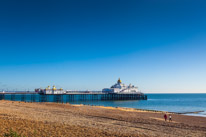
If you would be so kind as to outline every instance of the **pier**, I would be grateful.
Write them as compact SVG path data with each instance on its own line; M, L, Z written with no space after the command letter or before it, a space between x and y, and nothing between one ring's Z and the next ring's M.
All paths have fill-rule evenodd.
M16 93L0 93L0 100L9 100L14 101L33 102L49 102L66 103L78 101L109 101L128 100L147 100L147 95L134 93L135 94L128 93L130 94L114 94L96 93L76 93L58 94L40 94L32 92L33 93L20 93L14 92Z

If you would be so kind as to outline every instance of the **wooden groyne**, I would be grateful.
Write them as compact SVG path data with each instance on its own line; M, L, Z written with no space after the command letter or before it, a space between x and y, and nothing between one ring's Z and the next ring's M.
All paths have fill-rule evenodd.
M55 102L64 103L78 101L107 101L124 100L147 100L147 95L141 94L113 94L95 93L80 93L62 94L46 94L28 93L1 93L0 96L0 100L8 100L15 101L34 102Z
M206 112L202 110L200 111L191 111L179 112L173 112L171 113L180 114L197 114L202 112Z

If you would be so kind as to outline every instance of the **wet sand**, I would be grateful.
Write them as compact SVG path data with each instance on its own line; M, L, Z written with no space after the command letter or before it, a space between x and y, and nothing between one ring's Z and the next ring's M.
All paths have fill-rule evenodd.
M164 112L158 112L138 110L133 109L106 107L95 106L79 105L61 104L51 103L28 103L20 102L4 101L0 101L0 136L7 132L11 129L22 135L29 136L98 136L144 136L188 136L206 136L206 117L185 116L185 115L172 114L173 122L165 122L163 118Z

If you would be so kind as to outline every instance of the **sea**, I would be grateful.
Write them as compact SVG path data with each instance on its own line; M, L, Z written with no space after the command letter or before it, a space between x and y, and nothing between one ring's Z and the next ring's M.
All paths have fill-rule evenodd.
M151 110L163 111L179 113L183 113L186 115L201 116L206 117L206 94L145 94L148 96L148 100L140 100L120 101L97 101L77 102L73 102L73 104L83 104L90 105L105 106L118 107L133 108ZM193 113L193 112L197 112L198 113Z
M206 93L201 93L203 94L146 94L148 99L146 100L134 100L114 101L78 101L68 102L71 104L80 104L98 106L123 107L126 108L130 108L143 109L150 110L165 111L170 112L181 113L187 115L199 116L206 117ZM21 100L21 96L16 95L15 99L12 99L11 95L6 95L4 99L7 100L19 101ZM31 101L31 95L27 94L26 101ZM36 96L36 101L40 97L37 93ZM52 100L52 96L50 96L51 98ZM196 112L198 113L193 113Z

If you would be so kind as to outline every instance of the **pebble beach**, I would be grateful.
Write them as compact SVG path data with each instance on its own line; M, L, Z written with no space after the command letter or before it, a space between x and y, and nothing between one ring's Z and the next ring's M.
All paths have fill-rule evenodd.
M140 110L130 108L106 107L100 106L78 105L63 104L51 103L36 103L4 101L0 101L0 136L3 136L11 130L16 132L22 136L81 136L149 136L201 136L206 136L206 117L190 116L176 114L172 114L172 122L164 121L163 114L164 116L165 112L158 111L154 111Z

